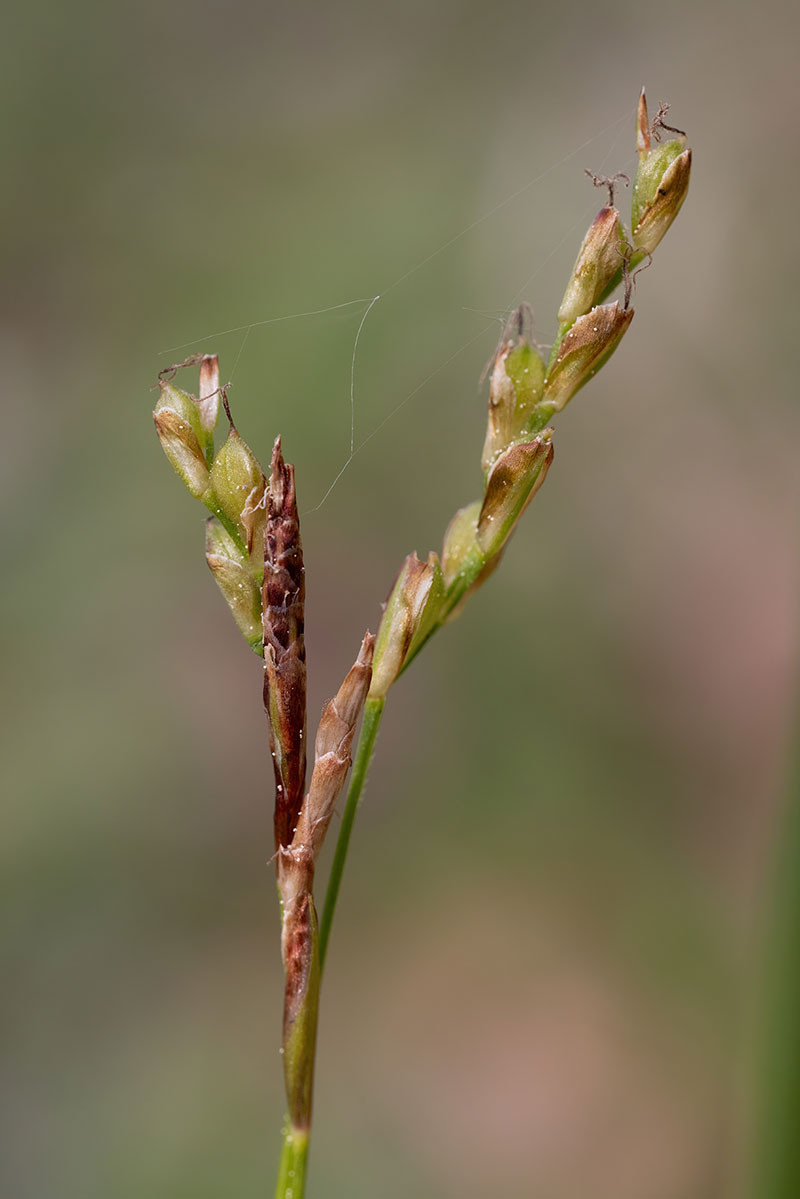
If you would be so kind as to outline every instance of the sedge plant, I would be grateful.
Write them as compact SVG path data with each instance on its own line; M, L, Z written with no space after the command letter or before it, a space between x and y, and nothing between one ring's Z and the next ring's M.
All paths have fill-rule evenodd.
M197 355L161 372L154 420L163 450L188 489L206 508L206 560L244 638L263 662L263 694L275 782L274 841L285 987L281 1046L287 1106L275 1199L303 1199L306 1182L321 979L353 826L390 688L438 630L459 614L471 594L495 571L520 517L546 479L553 460L553 420L614 353L633 320L632 292L637 268L649 261L687 195L691 161L683 133L664 124L665 104L651 124L643 91L636 120L638 167L633 184L629 232L615 203L615 193L628 177L593 178L594 184L608 188L608 200L585 234L557 315L557 335L547 362L532 340L530 308L524 304L512 314L490 371L488 426L481 458L483 485L479 498L456 511L444 535L441 553L431 552L423 562L413 552L404 561L386 601L375 637L368 631L336 696L324 707L316 730L310 781L307 776L306 662L304 639L304 567L293 467L285 462L279 437L275 443L266 473L234 424L216 355ZM315 865L352 764L352 775L321 912L314 891ZM199 365L197 396L175 385L179 369ZM218 449L214 441L220 406L227 416L227 434ZM362 727L354 756L352 748L359 719ZM608 299L621 286L620 298Z

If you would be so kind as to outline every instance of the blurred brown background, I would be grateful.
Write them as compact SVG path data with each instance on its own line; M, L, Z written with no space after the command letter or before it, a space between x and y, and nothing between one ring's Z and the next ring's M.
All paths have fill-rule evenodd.
M162 458L150 420L156 371L194 349L219 350L240 429L264 459L278 430L298 472L301 508L315 508L348 455L350 366L362 305L183 344L220 330L382 294L362 329L355 374L357 445L414 392L354 459L323 506L305 518L312 718L339 683L405 552L437 548L451 511L477 495L486 399L476 383L513 302L530 299L545 343L579 242L601 200L582 171L632 170L637 91L668 101L696 154L689 200L636 291L637 318L618 356L557 422L555 466L495 577L393 691L344 886L323 1000L310 1196L718 1199L738 1194L751 1119L751 1013L772 844L784 794L797 665L795 324L798 10L787 4L421 4L41 4L14 8L1 51L3 187L4 571L3 1039L1 1193L15 1199L229 1199L271 1193L282 1107L278 1046L282 988L270 841L270 783L258 664L234 628L202 560L203 517Z

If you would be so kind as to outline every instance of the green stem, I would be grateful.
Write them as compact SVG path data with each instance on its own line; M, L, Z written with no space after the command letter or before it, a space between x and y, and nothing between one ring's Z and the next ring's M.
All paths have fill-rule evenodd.
M303 1199L305 1185L311 1120L319 994L318 928L308 879L308 890L293 900L291 906L284 910L284 946L286 973L282 1052L287 1103L287 1113L283 1129L283 1141L275 1199Z
M368 698L365 704L362 726L354 763L347 799L331 868L319 930L319 949L320 971L324 968L326 952L355 817L375 747L376 740L385 702L384 698Z
M282 1148L275 1199L304 1199L309 1142L308 1130L301 1130L293 1127L287 1118L283 1130Z
M333 862L314 955L313 976L316 981L309 984L301 1011L289 1031L284 1027L284 1065L287 1076L287 1092L291 1108L293 1097L300 1105L297 1109L305 1123L310 1120L311 1095L314 1067L314 1048L319 997L319 980L347 855L353 824L374 750L385 699L367 699L351 782ZM304 1199L310 1129L293 1125L288 1115L284 1124L282 1145L275 1199ZM317 939L317 929L314 925L313 936Z
M760 1063L757 1084L756 1140L752 1199L793 1199L800 1194L800 1157L797 1146L797 1133L800 1116L800 911L800 751L796 750L791 784L780 826L770 900L761 1009L763 1024L759 1037Z

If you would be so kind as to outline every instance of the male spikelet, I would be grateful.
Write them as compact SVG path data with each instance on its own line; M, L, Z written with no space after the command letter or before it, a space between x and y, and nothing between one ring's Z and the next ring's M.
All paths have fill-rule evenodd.
M306 771L306 668L304 634L305 575L295 490L294 467L284 462L280 436L274 443L267 495L267 516L264 545L264 575L262 595L264 661L264 703L270 726L276 792L274 815L275 848L279 849L290 845L302 802Z

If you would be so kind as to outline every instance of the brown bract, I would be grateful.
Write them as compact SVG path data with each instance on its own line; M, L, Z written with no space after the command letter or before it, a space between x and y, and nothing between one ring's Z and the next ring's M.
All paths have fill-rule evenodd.
M402 669L414 643L424 630L423 626L434 616L434 610L440 601L443 589L440 565L436 553L429 554L427 561L423 562L413 553L406 557L386 602L376 642L370 695L374 698L384 697Z
M677 215L687 195L691 169L692 154L691 149L687 149L677 156L665 171L659 182L654 198L645 210L633 232L633 243L635 248L646 253L652 253L667 231Z
M651 146L649 118L645 90L643 87L638 103L637 114L636 133L637 149L640 155L648 152Z
M370 685L375 638L368 632L364 638L356 661L348 673L335 697L324 706L315 741L315 761L308 792L302 806L291 845L292 852L310 848L312 863L316 860L351 763L351 749L357 723Z
M552 404L555 411L560 411L578 390L590 379L613 352L630 324L634 313L632 308L624 308L615 302L597 307L578 319L563 339L556 359L549 372L545 387L544 402Z
M523 511L543 482L553 458L554 450L550 439L552 431L547 430L530 441L517 443L509 447L496 462L489 476L483 502L477 522L477 543L488 560L501 551Z
M620 247L625 242L618 211L614 206L606 206L600 211L587 232L578 254L558 315L560 324L572 324L577 318L590 310L603 295L620 270Z
M207 488L209 479L209 470L195 431L184 415L168 407L156 409L153 416L157 433L167 457L193 496L201 497Z
M241 632L249 644L259 655L263 655L263 635L261 613L261 594L259 584L254 576L251 561L217 519L211 516L206 523L206 560Z

